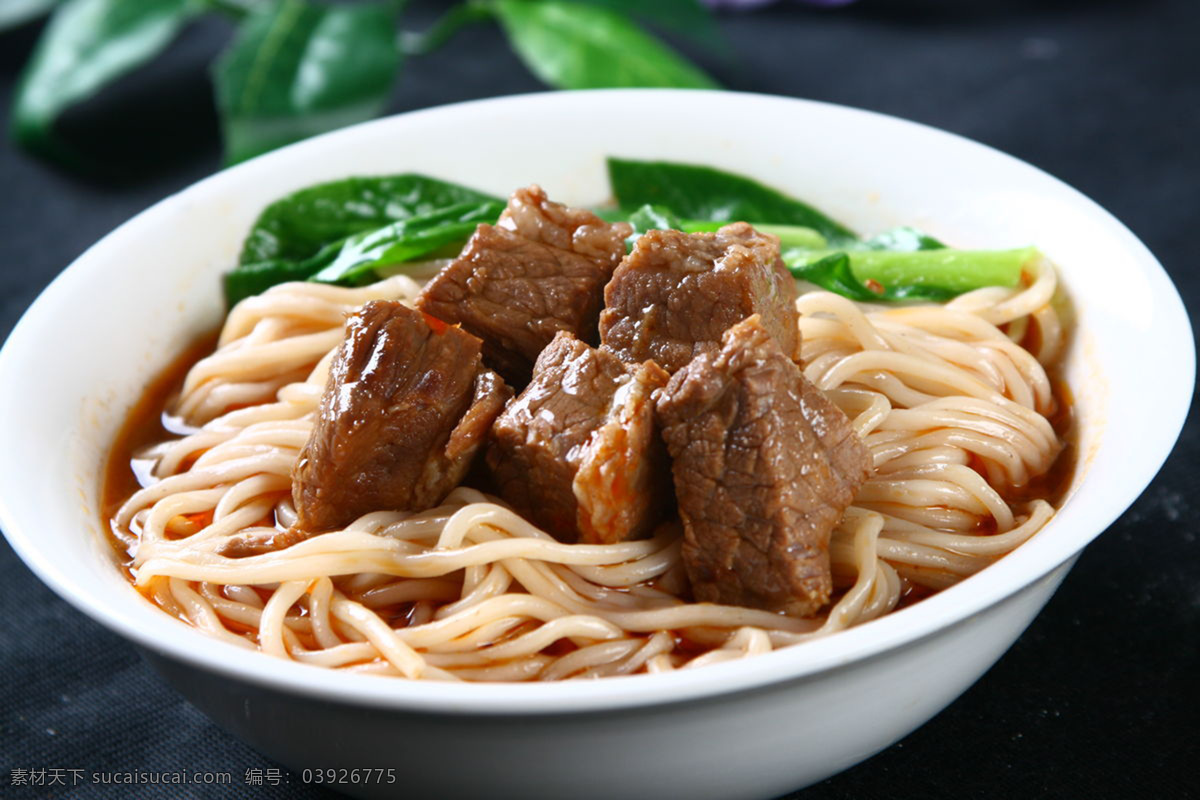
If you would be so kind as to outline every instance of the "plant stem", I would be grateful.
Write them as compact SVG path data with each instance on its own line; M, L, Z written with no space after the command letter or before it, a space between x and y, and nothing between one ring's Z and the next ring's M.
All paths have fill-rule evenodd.
M489 3L484 0L468 0L455 6L424 32L402 31L399 38L399 44L404 55L424 55L444 45L463 27L492 18L493 12Z
M221 13L238 21L265 4L258 0L200 0L199 4L205 9Z

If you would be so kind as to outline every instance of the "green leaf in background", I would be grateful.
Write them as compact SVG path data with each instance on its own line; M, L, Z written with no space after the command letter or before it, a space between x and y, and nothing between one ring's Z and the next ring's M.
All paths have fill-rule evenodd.
M795 276L855 300L867 301L922 300L944 301L968 291L991 286L1012 287L1018 285L1024 265L1038 254L1034 247L1026 247L1009 250L956 250L947 248L907 251L861 250L822 252L791 250L783 252L783 259Z
M405 31L401 33L400 39L404 52L408 55L421 55L426 54L443 46L461 29L469 25L493 19L492 8L479 0L467 0L452 6L447 12L423 32Z
M57 4L58 0L5 0L0 5L0 31L15 27L31 20L48 11Z
M495 223L506 206L501 200L457 204L429 214L410 217L379 229L355 235L346 240L331 262L309 279L314 281L355 285L372 278L377 267L409 261L432 253L450 245L465 243L480 223Z
M497 0L492 7L518 56L539 79L552 86L565 89L629 87L715 88L715 81L622 15L603 7L557 0Z
M221 116L227 163L235 163L283 145L376 116L387 104L400 63L395 27L395 6L391 3L369 3L340 6L319 6L300 0L280 0L250 13L242 23L234 41L214 66L217 102Z
M12 114L11 133L22 146L45 155L65 160L73 159L68 149L53 136L52 124L64 110L161 52L196 11L190 0L68 0L53 15L22 75Z
M683 219L719 222L745 221L757 225L765 223L810 228L835 245L858 240L852 231L804 202L794 199L749 178L704 166L608 158L608 168L612 190L621 209L632 210L648 204L666 207Z
M636 16L670 31L688 36L699 44L718 49L727 47L711 12L697 0L611 0L576 0L628 15Z
M274 202L261 213L246 239L240 258L241 265L278 260L301 261L312 257L324 248L356 234L380 228L393 222L431 213L465 203L503 202L496 198L466 187L411 173L391 176L355 177L316 185L293 193Z

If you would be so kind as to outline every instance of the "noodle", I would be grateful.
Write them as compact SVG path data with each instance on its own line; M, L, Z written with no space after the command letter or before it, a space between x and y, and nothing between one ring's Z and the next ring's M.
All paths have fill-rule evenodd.
M128 499L113 518L117 530L136 541L132 566L138 588L164 609L225 641L303 663L364 673L448 680L532 680L663 672L746 657L860 624L893 611L906 595L934 592L975 573L1033 536L1054 513L1046 499L1006 500L1050 468L1062 446L1050 421L1056 403L1045 368L1062 351L1064 331L1051 302L1057 286L1054 269L1043 259L1020 289L978 289L941 306L874 307L816 290L798 300L805 374L845 412L872 454L873 471L833 534L830 549L837 600L816 619L797 619L759 610L684 601L679 523L663 523L650 539L607 545L561 544L496 501L473 489L458 487L437 507L419 513L380 511L278 551L234 559L219 552L231 536L285 530L296 518L290 492L292 467L308 437L346 314L372 298L412 302L421 285L400 275L357 290L307 283L283 284L239 304L227 317L216 352L193 365L173 411L189 426L187 435L152 447L155 480Z

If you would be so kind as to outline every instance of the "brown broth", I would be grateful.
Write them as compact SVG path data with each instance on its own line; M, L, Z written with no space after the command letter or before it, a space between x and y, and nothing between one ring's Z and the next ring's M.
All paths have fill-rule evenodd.
M146 388L128 413L113 442L103 469L100 502L102 527L109 531L111 543L126 569L130 561L129 548L132 543L127 541L115 530L112 521L121 505L143 486L134 467L136 454L148 447L176 436L178 432L172 429L165 410L171 398L179 392L190 368L202 358L213 352L219 333L215 331L198 340L184 350L147 384Z

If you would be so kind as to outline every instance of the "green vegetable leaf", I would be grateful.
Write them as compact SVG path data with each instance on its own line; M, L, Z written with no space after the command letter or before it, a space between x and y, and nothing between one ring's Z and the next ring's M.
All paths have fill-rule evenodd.
M673 211L665 207L645 204L628 216L628 221L634 229L634 238L648 231L657 229L662 230L672 229L677 230L683 230L683 221L676 216Z
M1038 254L1035 248L1028 247L1011 250L971 251L945 248L913 251L856 250L829 252L817 252L794 249L783 252L783 259L795 276L855 300L866 301L926 300L944 301L968 291L990 286L1012 287L1018 284L1023 266Z
M505 207L504 201L461 186L414 174L392 176L351 178L309 187L275 201L260 215L243 245L239 266L225 276L225 291L229 306L282 282L307 280L354 285L374 279L376 268L437 253L444 248L460 246L482 222L494 223Z
M761 223L753 222L753 227L760 232L776 235L780 240L781 248L825 249L828 245L827 240L818 232L811 228L802 226ZM680 229L689 232L708 232L715 231L730 223L722 221L715 222L691 220L684 220Z
M604 221L611 223L618 222L628 221L629 217L629 213L619 208L611 206L600 206L591 208L591 211Z
M621 14L599 6L555 0L496 0L493 8L518 56L537 77L552 86L567 89L627 87L715 88L715 81Z
M789 267L795 277L806 280L828 290L857 301L876 301L899 298L885 296L885 290L880 286L878 291L874 291L857 278L851 269L850 256L845 252L838 251L812 260L802 260Z
M11 134L23 147L60 160L74 159L68 147L56 139L52 130L53 121L65 110L161 52L196 10L189 0L68 0L53 15L22 75L12 113Z
M311 258L328 245L339 244L352 235L380 228L391 223L465 203L501 202L496 198L462 186L411 173L391 176L349 178L308 187L275 201L260 214L246 239L240 258L241 265L281 260L296 262Z
M745 221L755 225L777 224L810 228L837 245L857 240L853 232L804 202L791 198L752 179L708 167L664 162L650 162L608 158L608 168L611 186L621 209L632 210L648 204L666 207L682 218L714 222Z
M633 228L633 232L625 240L627 253L632 251L638 239L648 231L653 230L683 230L683 222L671 210L664 207L646 204L628 216L627 220ZM626 221L624 213L618 210L609 222Z
M628 216L628 221L635 229L628 241L631 247L639 236L652 229L672 229L691 233L716 231L728 223L724 221L713 221L680 219L672 210L665 207L646 204ZM781 248L797 248L820 250L827 248L827 241L821 234L810 228L799 226L757 223L752 223L758 231L779 236Z
M907 252L925 250L943 249L947 246L930 235L911 227L901 226L881 233L860 243L863 249Z
M379 115L387 103L401 59L396 42L394 5L382 2L340 6L317 6L302 0L279 0L249 14L242 23L234 40L214 66L217 105L221 115L227 163L234 163L289 143Z
M506 205L499 201L485 201L481 203L460 204L429 214L411 217L376 230L355 235L346 240L330 263L309 279L320 282L356 285L374 278L377 267L409 261L434 252L451 245L460 245L468 239L480 223L495 223Z
M47 12L57 4L58 0L6 0L0 7L0 31L15 27L25 23Z
M245 298L259 294L280 283L308 280L328 258L321 258L327 254L323 251L318 256L302 261L290 261L277 259L241 265L224 275L224 287L227 304L231 308ZM337 252L338 247L335 245L330 248L331 254Z

